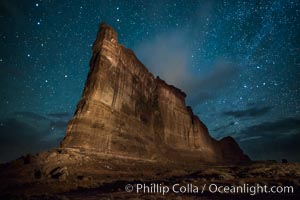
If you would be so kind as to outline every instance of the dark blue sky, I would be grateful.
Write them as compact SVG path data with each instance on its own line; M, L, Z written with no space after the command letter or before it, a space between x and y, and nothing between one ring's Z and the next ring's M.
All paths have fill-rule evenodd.
M150 71L187 92L187 103L193 106L193 110L208 127L212 136L218 139L228 135L233 136L252 159L278 159L285 158L296 161L300 161L300 42L300 1L277 0L273 1L151 1L50 1L31 1L1 0L0 5L1 44L0 67L0 161L12 159L22 154L39 151L57 145L63 136L67 121L71 118L82 92L89 67L92 43L95 39L99 23L104 21L116 29L120 43L133 50Z

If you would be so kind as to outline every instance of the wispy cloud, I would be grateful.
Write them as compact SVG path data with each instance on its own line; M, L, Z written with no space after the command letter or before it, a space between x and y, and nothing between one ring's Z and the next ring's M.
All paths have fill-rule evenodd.
M248 109L242 110L229 111L223 112L223 114L228 116L232 116L236 118L253 117L257 117L262 116L268 113L273 108L269 106L265 106L267 107L253 107Z
M72 117L71 113L53 113L45 115L32 112L28 111L21 111L12 113L12 117L8 118L0 119L0 162L11 160L16 158L27 153L34 153L52 148L58 145L64 136L65 135L65 131L68 121Z
M253 158L260 159L274 159L281 160L282 158L286 158L291 161L299 161L300 157L299 153L300 149L299 141L300 141L300 118L284 118L275 121L265 122L255 125L250 126L242 130L236 134L236 138L240 143L241 147Z
M252 137L248 137L242 138L238 141L242 142L246 141L259 139L263 137L261 136L254 136Z
M221 58L216 59L208 68L207 72L203 74L192 68L192 49L186 41L189 41L188 37L189 37L193 34L182 31L172 31L174 32L157 35L153 40L144 42L137 46L135 51L138 57L155 75L159 76L168 83L174 85L187 93L191 105L196 105L203 100L213 98L217 95L219 91L227 87L230 83L230 82L240 69L234 64Z

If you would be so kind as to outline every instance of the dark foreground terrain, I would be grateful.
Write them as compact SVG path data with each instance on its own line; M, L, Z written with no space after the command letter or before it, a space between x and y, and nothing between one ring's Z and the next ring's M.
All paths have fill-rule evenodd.
M88 152L76 149L56 149L33 156L29 155L6 164L2 164L0 170L1 191L0 195L1 199L92 199L185 199L300 199L299 189L300 175L300 164L294 163L256 162L238 165L215 165L196 163L187 163L157 162L155 159L151 160L141 160L134 158ZM208 187L212 184L223 186L251 186L256 184L265 185L269 188L272 186L293 186L293 194L285 192L273 194L272 193L251 195L251 191L238 194L221 194L217 192L211 192ZM156 193L151 185L156 184L162 187L167 186L170 190L166 194L162 194L162 190L156 189ZM137 194L137 184L144 184L150 188L144 192L142 188ZM172 191L172 187L177 184L175 188L178 192L183 185L183 192L176 193ZM198 188L198 191L190 189L191 185ZM128 183L133 186L128 188ZM126 189L132 191L126 193Z

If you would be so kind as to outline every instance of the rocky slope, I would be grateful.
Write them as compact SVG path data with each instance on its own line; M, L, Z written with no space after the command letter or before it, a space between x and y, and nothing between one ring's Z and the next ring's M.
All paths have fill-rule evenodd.
M232 145L222 145L224 141L220 143L210 136L206 127L185 103L186 94L176 87L169 85L158 77L156 79L137 58L132 51L118 44L117 33L109 26L102 23L93 46L93 55L90 62L90 69L81 100L78 104L75 115L68 125L66 136L61 144L61 148L81 148L108 154L121 155L135 158L179 160L183 159L192 161L197 160L212 162L239 162L250 160L243 153L233 139L227 138Z
M196 164L184 162L158 162L150 160L93 152L84 149L80 150L72 148L64 148L62 149L57 149L31 156L26 156L4 165L0 165L0 199L37 200L43 199L48 200L80 200L84 199L88 200L129 199L200 199L212 200L227 199L281 199L299 199L300 195L299 191L300 185L300 164L294 163L289 163L285 164L272 162L253 162L241 165ZM256 184L265 185L269 187L276 186L293 186L293 192L270 193L260 193L253 196L249 191L241 194L225 194L210 191L208 187L202 192L198 193L184 192L179 194L171 191L164 195L158 192L148 193L146 192L126 191L126 185L131 184L135 189L137 184L144 184L151 185L151 183L160 184L171 187L175 184L185 187L190 184L201 188L205 185L215 184L219 186L242 186L245 184L252 187Z

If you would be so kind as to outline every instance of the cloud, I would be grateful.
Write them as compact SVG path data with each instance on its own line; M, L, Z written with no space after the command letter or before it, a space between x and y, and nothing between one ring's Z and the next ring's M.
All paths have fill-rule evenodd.
M283 137L277 138L270 137L264 136L258 137L260 136L255 136L243 139L239 141L241 147L251 158L255 158L257 160L275 160L279 161L284 158L294 162L300 162L300 143L299 145L300 137L300 132L294 134Z
M223 126L220 126L213 129L212 131L215 131L224 130L234 125L236 123L232 121L231 122Z
M138 57L145 65L152 72L160 77L168 83L173 85L181 89L188 94L188 100L191 105L195 105L204 100L214 98L218 95L219 91L227 87L239 70L237 66L229 61L217 57L209 66L197 66L197 68L205 68L205 73L197 71L197 69L192 68L192 56L193 52L191 47L187 42L194 33L190 33L177 30L175 31L158 35L153 39L140 44L134 49Z
M250 126L242 130L236 134L236 138L243 149L253 158L265 160L273 159L278 160L285 158L291 161L300 161L300 118L293 118L285 118L274 121L268 122L264 122L256 125Z
M263 137L261 136L252 136L254 137L249 137L243 138L238 141L242 142L252 140L259 139Z
M20 111L18 112L14 112L14 115L21 116L25 118L30 118L36 120L48 120L48 118L46 118L46 117L33 112L27 111Z
M0 119L0 162L3 162L11 160L28 153L35 153L41 151L47 150L56 146L57 146L64 136L65 134L65 130L70 116L72 115L69 113L51 113L46 116L32 112L28 111L13 112L11 118Z
M184 85L186 80L190 78L190 74L188 72L188 68L190 60L191 53L188 45L185 39L187 36L185 32L179 31L173 31L175 32L161 34L156 36L153 40L144 42L139 45L136 50L138 56L147 67L151 69L150 71L159 76L165 80L170 84L172 84L183 89L181 85Z
M47 127L45 127L38 129L33 126L32 125L15 118L9 118L1 120L0 131L0 162L5 162L10 160L15 159L20 156L29 153L35 153L41 151L47 150L58 145L60 139L64 136L60 135L53 136L49 138L48 135L50 134Z
M196 55L200 54L199 49L203 49L207 48L206 44L209 28L207 25L207 19L211 17L211 12L213 11L215 2L213 1L204 1L194 8L192 12L195 17L189 19L191 26L187 25L180 28L158 34L153 38L147 41L143 41L134 48L134 52L136 52L137 56L154 75L159 76L169 84L173 85L184 91L187 95L187 103L192 106L196 106L204 101L218 97L221 93L220 91L224 90L230 86L234 78L240 70L240 67L235 64L231 60L225 59L223 55L209 55L209 58L204 57L208 55ZM205 63L198 60L195 62L196 58L201 60L205 60ZM197 44L196 44L191 42L196 40ZM196 67L194 63L200 63Z
M49 117L63 119L68 119L68 120L73 116L72 113L68 112L62 112L58 113L50 113L46 115Z
M197 76L193 73L185 86L188 93L190 94L189 103L194 106L205 100L214 98L220 94L220 91L226 89L231 83L231 81L234 77L240 70L236 65L227 61L219 60L213 63L211 67L211 71L206 74Z
M265 107L260 107L262 108L256 107L254 107L244 110L229 111L223 112L223 114L228 116L232 116L236 118L253 117L257 117L262 116L268 113L272 108L273 107L267 106Z
M252 136L257 134L262 135L260 134L266 135L270 134L273 137L280 137L290 133L296 130L300 132L300 118L295 118L289 117L291 118L285 118L275 121L269 122L265 122L256 125L250 126L241 131L242 135Z

